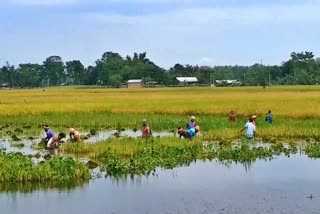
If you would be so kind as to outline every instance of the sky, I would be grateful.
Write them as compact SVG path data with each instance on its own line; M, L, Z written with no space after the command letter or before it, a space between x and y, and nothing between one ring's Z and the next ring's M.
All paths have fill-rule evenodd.
M42 63L48 56L57 55L62 57L64 61L77 59L82 61L85 66L94 65L95 61L106 51L117 52L123 56L131 55L135 52L147 52L147 57L162 67L168 68L177 63L197 65L250 65L261 62L268 65L280 64L289 58L292 51L313 51L316 56L320 56L320 12L320 0L171 0L0 0L0 66L7 61L15 65L21 63Z

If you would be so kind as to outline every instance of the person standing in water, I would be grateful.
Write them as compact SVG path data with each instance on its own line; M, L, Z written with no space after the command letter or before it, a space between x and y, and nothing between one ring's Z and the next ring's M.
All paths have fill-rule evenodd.
M252 117L251 117L247 123L246 123L244 128L239 132L241 132L245 130L246 130L246 134L245 135L247 139L253 139L255 137L256 127L253 122L254 121Z
M272 116L271 110L269 110L267 115L266 116L265 121L268 123L272 124L273 117Z
M229 114L229 120L231 124L232 122L232 124L236 122L236 114L232 109Z
M152 133L150 128L148 124L146 119L145 118L142 122L142 129L141 127L142 134L142 138L147 138L153 135L152 134Z

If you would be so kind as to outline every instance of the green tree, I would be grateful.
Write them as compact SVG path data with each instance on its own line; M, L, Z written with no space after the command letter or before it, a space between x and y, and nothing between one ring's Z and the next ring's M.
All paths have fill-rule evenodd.
M66 62L66 73L68 81L70 84L77 85L83 84L84 81L85 69L82 63L78 60L72 60L74 61L70 61Z
M65 77L66 77L64 69L64 64L60 56L50 56L43 62L44 72L43 76L44 76L45 79L44 79L47 83L44 82L45 85L49 86L53 86L58 85L65 82Z
M39 87L41 82L41 74L43 71L43 66L42 66L38 64L20 64L18 70L18 71L20 75L20 86L23 87Z
M119 78L111 78L111 76L117 75L122 69L125 63L125 60L117 53L109 52L107 52L102 55L102 58L96 61L96 67L98 74L98 82L103 85L107 85L114 86L119 85L113 81Z

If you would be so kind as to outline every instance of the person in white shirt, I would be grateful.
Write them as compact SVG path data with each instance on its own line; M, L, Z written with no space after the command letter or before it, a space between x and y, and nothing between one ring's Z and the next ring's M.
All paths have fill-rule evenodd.
M256 127L253 122L254 121L253 118L250 118L248 122L246 123L244 128L239 132L241 132L245 130L246 130L246 135L245 135L247 139L253 139L255 137Z

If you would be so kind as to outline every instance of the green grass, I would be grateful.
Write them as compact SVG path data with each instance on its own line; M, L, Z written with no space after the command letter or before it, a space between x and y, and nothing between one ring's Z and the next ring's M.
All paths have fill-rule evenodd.
M89 170L85 165L70 158L64 157L56 157L51 160L45 162L41 164L34 164L30 156L25 156L21 154L17 153L7 153L3 151L0 151L0 183L17 183L40 182L44 183L49 182L58 184L60 183L85 181L91 178Z

